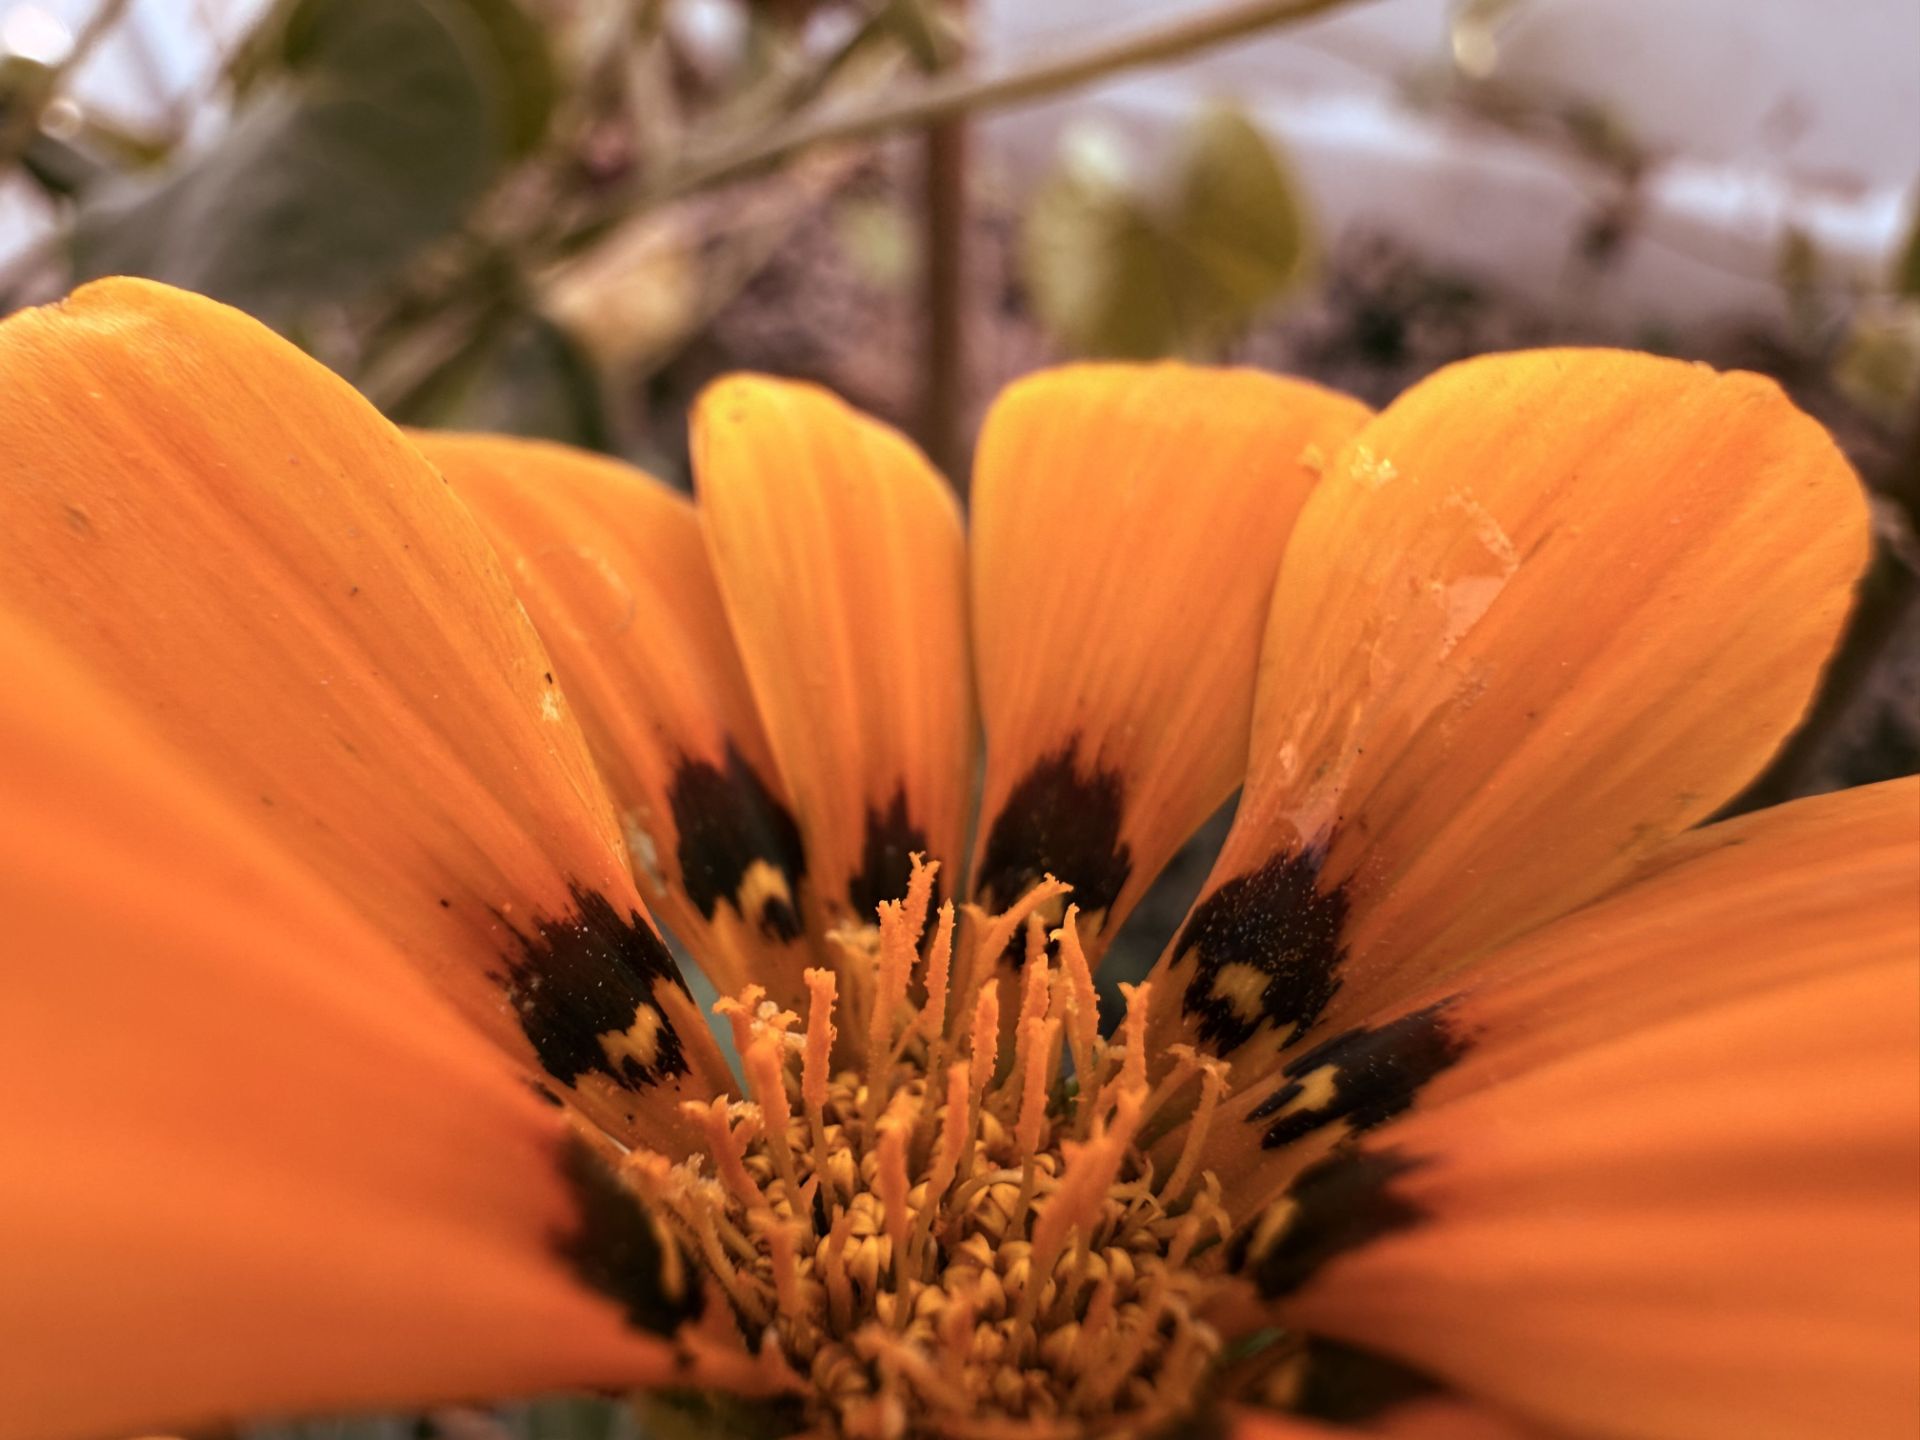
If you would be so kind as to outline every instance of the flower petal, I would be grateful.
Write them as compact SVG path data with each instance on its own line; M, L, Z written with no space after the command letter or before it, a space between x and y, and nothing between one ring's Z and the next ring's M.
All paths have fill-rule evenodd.
M1462 1052L1449 1069L1392 1102L1403 1112L1295 1174L1279 1201L1249 1224L1240 1254L1290 1324L1392 1356L1534 1422L1581 1433L1645 1435L1891 1436L1910 1432L1920 1402L1920 1238L1914 1184L1920 1165L1920 911L1920 783L1907 781L1767 812L1683 843L1686 852L1627 889L1456 976L1463 990L1447 1023Z
M1704 828L1671 842L1616 892L1515 942L1482 954L1341 1031L1289 1051L1278 1075L1224 1104L1208 1136L1201 1163L1220 1178L1236 1215L1262 1205L1329 1148L1419 1107L1430 1107L1652 1024L1661 1024L1824 974L1854 957L1920 953L1920 916L1913 899L1920 868L1920 781L1910 778L1795 802Z
M0 324L0 600L35 620L148 715L209 779L326 879L498 1041L576 1092L594 1117L623 1137L677 1149L690 1144L677 1103L726 1086L726 1068L632 888L616 823L546 657L478 528L428 464L349 387L238 311L145 281L108 281Z
M1395 1440L1516 1440L1537 1432L1526 1430L1499 1416L1446 1398L1417 1397L1391 1404L1384 1411L1349 1424L1330 1423L1243 1406L1232 1406L1227 1412L1226 1440L1338 1440L1342 1437L1369 1436L1391 1437Z
M1156 1049L1185 1033L1232 1057L1240 1084L1267 1070L1278 1047L1321 1021L1337 1027L1371 1011L1382 990L1573 908L1619 880L1658 844L1710 814L1751 776L1803 712L1867 554L1866 506L1856 480L1826 434L1762 378L1622 352L1552 351L1467 361L1416 386L1361 432L1306 504L1280 571L1263 654L1250 772L1232 834L1156 985Z
M422 432L411 437L480 521L549 653L620 813L639 887L648 904L687 945L724 995L758 982L783 1004L798 1004L805 996L800 896L807 865L731 637L694 509L688 500L628 465L556 445L499 437Z
M1369 416L1361 403L1309 384L1246 370L1211 370L1168 365L1081 365L1042 373L1011 386L994 405L982 433L971 500L971 575L976 664L988 749L982 816L972 871L975 894L991 911L1004 910L1048 873L1075 886L1083 942L1095 957L1179 845L1239 784L1244 774L1256 663L1276 566L1298 511L1325 462Z
M10 621L0 624L0 763L0 1078L6 1283L0 1286L0 1436L50 1440L169 1426L217 1428L242 1416L513 1394L556 1385L656 1383L679 1373L667 1334L694 1305L696 1281L566 1123L372 931L272 840L270 826L238 814L57 652Z
M906 439L814 386L739 375L710 386L695 407L692 441L697 490L719 585L776 762L800 820L819 925L873 920L875 904L905 894L912 852L945 862L944 884L954 884L970 798L973 721L964 604L964 545L958 507L943 481Z

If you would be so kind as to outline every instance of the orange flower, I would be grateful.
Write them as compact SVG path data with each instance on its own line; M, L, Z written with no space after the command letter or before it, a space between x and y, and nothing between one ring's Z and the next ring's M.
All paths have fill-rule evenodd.
M1015 385L987 421L969 519L909 444L811 387L747 377L714 386L694 418L699 508L618 463L519 441L397 433L338 380L235 311L158 286L117 280L0 324L0 746L1 1436L61 1437L572 1386L737 1390L768 1424L854 1435L1132 1434L1224 1403L1245 1435L1895 1436L1920 1410L1920 783L1906 779L1705 826L1798 720L1867 552L1863 497L1830 441L1765 381L1627 353L1566 351L1484 358L1440 372L1378 415L1298 381L1172 366L1066 368ZM1096 1030L1091 969L1170 854L1239 785L1235 827L1193 910L1114 1035ZM746 1077L738 1086L648 917L657 912L722 989Z

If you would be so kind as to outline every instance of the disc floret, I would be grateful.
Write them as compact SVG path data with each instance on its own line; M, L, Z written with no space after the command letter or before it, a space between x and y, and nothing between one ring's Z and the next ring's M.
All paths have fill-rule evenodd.
M1100 1036L1093 980L1071 907L1050 935L1039 914L1067 889L1048 879L998 917L944 903L928 925L936 867L916 862L908 895L880 906L877 926L835 933L842 963L806 972L806 1019L768 1000L757 985L720 1004L741 1052L749 1100L689 1106L710 1139L711 1162L635 1164L721 1287L744 1334L805 1398L815 1433L848 1437L1139 1434L1185 1411L1222 1342L1205 1314L1220 1285L1216 1257L1230 1225L1213 1175L1198 1170L1200 1146L1226 1082L1225 1063L1180 1048L1158 1086L1149 1087L1145 1046L1146 986L1126 987L1127 1019L1112 1041ZM1159 1173L1140 1143L1174 1101L1193 1117ZM1014 936L1022 937L1024 965L1003 961ZM1020 1003L1003 1015L1002 984Z

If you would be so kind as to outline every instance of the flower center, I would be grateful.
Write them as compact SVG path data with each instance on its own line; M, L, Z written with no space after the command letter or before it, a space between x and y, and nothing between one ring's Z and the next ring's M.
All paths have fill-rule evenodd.
M934 869L917 865L908 897L881 905L878 925L836 935L844 960L835 970L809 970L807 1019L764 1000L758 986L720 1005L738 1040L751 1100L694 1107L711 1140L713 1175L698 1161L654 1164L641 1179L703 1258L749 1338L791 1372L816 1431L850 1437L1129 1434L1146 1432L1186 1411L1222 1344L1205 1311L1222 1287L1218 1257L1230 1227L1213 1175L1198 1171L1199 1147L1225 1083L1225 1064L1184 1051L1159 1087L1147 1085L1144 986L1130 990L1127 1022L1111 1042L1099 1035L1092 977L1069 909L1050 947L1038 912L1065 889L1048 880L996 918L970 910L959 927L948 904L925 936ZM1140 1144L1157 1114L1176 1098L1194 1117L1157 1170ZM1009 937L1025 932L1025 962L1016 972L1002 964ZM996 968L1019 992L1018 1012L1003 1017ZM948 994L978 996L964 1014L948 1015Z

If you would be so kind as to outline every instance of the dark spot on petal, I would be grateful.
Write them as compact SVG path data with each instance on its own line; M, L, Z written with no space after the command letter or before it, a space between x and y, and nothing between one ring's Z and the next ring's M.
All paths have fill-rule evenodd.
M1325 849L1310 849L1276 856L1260 868L1225 882L1194 909L1173 946L1176 960L1191 953L1197 968L1183 998L1183 1013L1197 1018L1200 1038L1224 1056L1268 1026L1290 1028L1283 1045L1298 1039L1318 1018L1339 987L1338 969L1346 956L1342 936L1349 906L1343 887L1322 892L1318 883Z
M522 956L507 959L506 994L527 1037L546 1072L569 1086L586 1072L600 1073L623 1089L642 1089L689 1069L677 1032L654 998L661 983L687 988L674 961L659 937L636 911L622 918L603 895L574 886L571 891L576 909L567 917L535 919L533 936L517 935Z
M556 1249L578 1279L595 1292L620 1304L630 1325L667 1336L700 1311L701 1279L667 1231L583 1139L568 1135L559 1156L561 1173L579 1207L578 1228L556 1239Z
M1392 1181L1418 1167L1419 1160L1393 1149L1374 1151L1355 1149L1336 1152L1299 1173L1283 1196L1234 1237L1227 1254L1229 1265L1250 1275L1267 1299L1295 1293L1327 1262L1385 1235L1408 1228L1427 1218L1421 1208L1389 1189Z
M906 895L911 872L911 855L929 853L925 831L911 822L904 787L897 789L885 813L868 808L861 868L849 881L848 896L854 911L862 920L872 921L879 904ZM936 885L936 904L940 886Z
M988 910L1003 911L1049 874L1073 886L1072 899L1088 919L1105 919L1131 874L1131 849L1119 840L1124 814L1124 785L1118 771L1080 764L1078 735L1057 751L1040 759L1012 790L989 830L975 893ZM1006 957L1017 966L1024 961L1023 940L1018 934L1010 940Z
M565 1102L560 1096L545 1084L530 1079L527 1083L534 1094L544 1102L556 1108L564 1107Z
M683 759L676 768L668 797L678 839L676 854L687 894L709 921L723 901L772 940L789 942L802 934L797 895L807 867L799 831L791 814L770 792L730 741L726 746L724 770L704 761Z
M1288 1382L1293 1413L1337 1424L1357 1424L1372 1420L1399 1405L1450 1393L1446 1386L1433 1377L1375 1352L1317 1337L1308 1337L1297 1354L1290 1359Z
M1374 1027L1359 1026L1330 1039L1291 1060L1282 1071L1285 1082L1247 1116L1251 1123L1278 1116L1261 1141L1267 1149L1287 1144L1327 1124L1344 1120L1355 1134L1377 1126L1409 1109L1426 1083L1465 1055L1469 1041L1446 1024L1448 999ZM1313 1096L1319 1103L1299 1103Z

